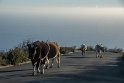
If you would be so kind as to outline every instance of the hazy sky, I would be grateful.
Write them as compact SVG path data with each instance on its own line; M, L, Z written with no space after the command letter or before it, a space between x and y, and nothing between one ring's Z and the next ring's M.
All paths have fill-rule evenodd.
M124 11L123 4L124 0L0 0L0 50L12 48L24 40L28 39L37 40L46 40L57 41L60 45L67 46L71 46L75 45L79 46L83 43L94 46L95 44L100 42L109 47L116 47L124 48L124 43L123 45L124 39L123 40L124 30Z
M11 6L50 6L48 7L55 6L68 6L66 7L70 6L74 7L72 6L82 6L80 7L85 6L92 6L90 7L98 5L99 6L101 6L114 7L121 6L122 3L123 5L123 0L0 0L2 5Z

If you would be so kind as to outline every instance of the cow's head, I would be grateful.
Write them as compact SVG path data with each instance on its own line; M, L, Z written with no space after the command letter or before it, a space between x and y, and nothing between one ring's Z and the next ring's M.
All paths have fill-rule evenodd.
M104 52L105 52L105 47L101 47L101 51Z
M37 46L33 43L29 44L27 44L28 48L28 52L29 54L28 58L32 60L32 58L33 60L36 54L36 52Z

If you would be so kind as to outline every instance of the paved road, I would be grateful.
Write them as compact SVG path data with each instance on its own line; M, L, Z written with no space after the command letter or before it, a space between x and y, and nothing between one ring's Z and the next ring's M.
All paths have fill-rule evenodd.
M124 83L124 64L123 60L120 59L121 54L113 53L106 53L104 54L104 58L95 58L95 53L93 52L86 52L88 53L84 56L81 55L81 52L77 52L77 53L67 55L63 55L61 60L61 68L57 68L56 62L55 64L53 68L54 69L49 69L45 70L45 74L43 75L39 75L33 76L31 75L32 71L32 67L31 64L27 64L13 67L8 68L0 69L0 83L77 83L75 82L82 83Z

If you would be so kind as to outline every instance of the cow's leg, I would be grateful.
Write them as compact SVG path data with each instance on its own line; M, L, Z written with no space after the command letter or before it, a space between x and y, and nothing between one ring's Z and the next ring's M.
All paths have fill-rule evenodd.
M84 55L84 51L82 49L82 55Z
M102 54L100 49L99 56L99 58L102 58Z
M98 56L99 59L99 52L97 56Z
M32 74L33 76L36 75L36 65L32 60L33 72Z
M103 54L102 53L100 58L103 58Z
M37 73L40 73L40 66L39 68L40 64L40 58L37 62L36 66L37 70Z
M45 59L43 60L41 60L40 64L41 74L44 74L45 64Z
M96 52L96 58L98 58L98 52Z
M36 68L34 64L33 68L33 72L32 75L36 75Z
M57 58L56 59L56 60L58 64L58 68L60 68L60 61L61 55L59 51Z
M40 68L38 67L37 69L37 73L40 73Z
M100 57L101 58L103 58L102 54Z
M101 51L99 49L98 54L99 59L101 56Z
M54 60L56 58L52 58L52 60L50 68L54 67L53 66Z
M99 53L98 57L100 58L101 57L101 53Z
M84 49L84 56L86 52Z
M47 57L45 61L46 63L46 69L50 68L49 67L49 61Z
M97 53L96 58L98 58L99 57Z
M42 64L41 66L41 70L42 70L41 74L44 74L45 64Z
M102 57L103 59L103 55L102 53Z

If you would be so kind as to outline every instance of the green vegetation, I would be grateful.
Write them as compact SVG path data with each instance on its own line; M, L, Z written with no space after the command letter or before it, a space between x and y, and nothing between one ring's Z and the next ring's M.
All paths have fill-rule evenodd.
M16 47L15 49L11 49L8 53L7 58L7 62L10 64L15 65L19 63L26 62L27 60L27 52L22 48L20 48Z
M0 53L0 65L5 66L6 65L10 65L8 64L13 65L14 65L24 62L28 61L27 57L28 53L27 52L26 44L24 41L23 43L19 45L13 49L10 49L10 50L6 52L2 51Z
M68 54L70 52L74 52L75 50L75 48L73 47L61 47L60 52L62 54Z
M87 49L87 51L95 51L95 48L92 46L88 46Z
M3 51L1 52L0 53L0 65L4 65L3 66L7 65L7 58L6 60L7 53Z
M123 49L119 48L113 48L115 49L110 49L107 51L114 53L122 53L123 51Z
M12 49L10 49L10 50L6 52L4 51L0 51L0 65L4 66L7 65L16 65L20 63L28 61L27 56L28 56L27 49L27 42L32 42L29 40L25 41L24 41L16 47ZM75 52L75 50L80 50L80 48L78 49L76 49L76 46L71 46L73 47L61 47L60 51L62 55L63 54L68 54L70 52ZM122 57L124 58L124 56L123 49L119 48L109 49L106 47L105 46L105 50L106 52L119 53L123 53ZM88 51L95 51L95 48L92 46L88 46L87 52Z
M105 46L104 48L106 53L107 52L118 53L122 53L123 51L123 49L121 48L116 48L110 49ZM87 51L95 51L95 48L92 46L88 46Z

